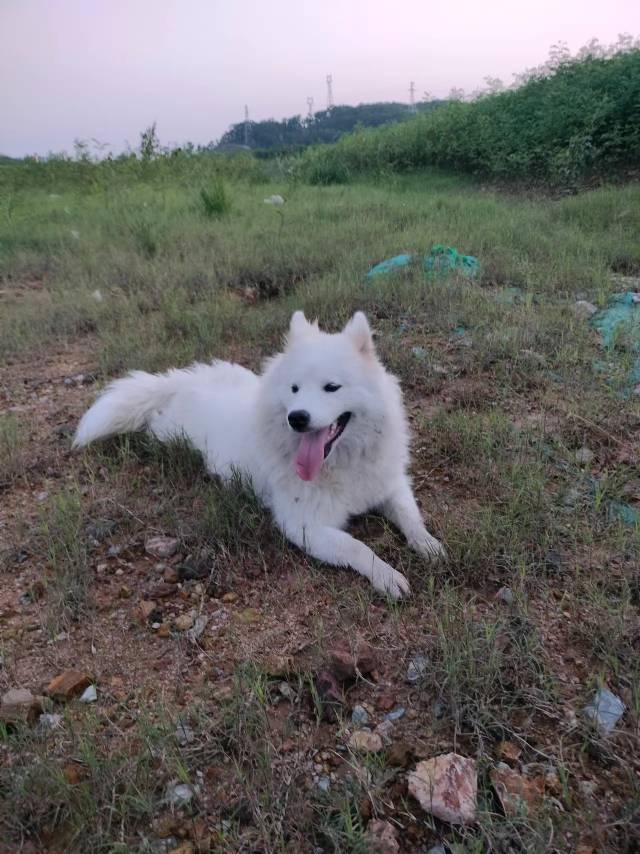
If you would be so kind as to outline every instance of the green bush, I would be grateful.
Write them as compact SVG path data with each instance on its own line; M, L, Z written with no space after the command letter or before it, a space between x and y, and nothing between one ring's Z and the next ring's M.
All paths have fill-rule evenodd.
M550 74L539 73L519 88L483 96L472 102L453 102L407 122L389 127L362 130L343 137L333 146L318 146L308 150L298 163L301 177L315 184L339 183L358 173L408 170L429 165L450 168L502 180L515 180L564 186L571 186L595 178L605 178L640 166L640 50L632 50L606 59L596 58L563 62Z
M207 217L223 216L231 210L231 200L227 191L223 178L217 178L209 190L203 186L200 191L200 199L203 211Z

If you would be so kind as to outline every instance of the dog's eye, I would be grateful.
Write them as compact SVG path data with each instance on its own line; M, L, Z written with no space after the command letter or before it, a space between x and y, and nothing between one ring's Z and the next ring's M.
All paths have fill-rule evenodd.
M341 387L341 385L334 383L327 383L324 387L324 391L327 392L334 392L338 391Z
M294 384L293 386L292 384L291 390L294 394L298 392L299 390L299 389L298 385Z

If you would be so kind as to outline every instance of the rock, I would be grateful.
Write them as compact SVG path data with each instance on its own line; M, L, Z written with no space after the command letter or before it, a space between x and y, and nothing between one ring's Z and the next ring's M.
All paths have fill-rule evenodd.
M160 624L157 630L157 636L163 638L170 637L171 633L171 626L169 622L165 622Z
M202 636L208 623L208 616L202 615L195 619L192 627L187 632L187 639L192 643L197 643Z
M79 699L79 702L86 703L91 703L97 701L97 691L95 685L89 685L82 694Z
M366 709L361 705L355 705L352 711L351 720L353 725L360 726L365 726L369 721L369 715Z
M175 736L180 746L185 746L195 741L195 734L188 725L181 721L179 721L176 728Z
M406 681L410 684L415 684L421 681L427 672L428 664L428 659L423 655L417 654L410 660L406 674Z
M502 762L490 770L490 779L502 806L506 816L511 817L521 816L535 811L539 804L544 793L544 782L543 778L527 779Z
M446 850L441 842L431 847L427 852L427 854L447 854Z
M330 778L326 776L320 776L317 780L317 788L326 793L329 792L331 783Z
M222 602L226 604L232 604L237 601L239 597L237 593L233 592L226 592L222 597Z
M85 528L85 532L88 538L98 543L102 542L116 531L118 525L117 521L108 519L106 520L99 520L88 523Z
M73 670L69 670L54 678L49 684L45 692L48 696L57 701L62 702L66 702L82 694L87 687L91 685L91 678L85 673Z
M378 709L385 711L390 711L395 705L395 698L392 694L386 693L379 696L376 703Z
M454 824L469 824L475 822L477 794L477 773L475 761L454 753L450 753L419 762L415 770L408 775L408 789L425 811L444 821Z
M592 700L583 710L583 715L594 724L602 734L606 735L612 732L621 716L623 715L626 709L625 704L617 696L607 689L599 689Z
M333 720L337 719L344 700L342 692L334 676L331 672L325 670L318 673L315 680L316 684L316 688L322 707L323 718L326 720Z
M128 587L126 585L122 585L118 591L118 595L120 599L129 599L133 595L133 591Z
M182 614L176 618L175 617L174 624L175 627L178 631L185 632L193 626L195 617L194 613L188 612L190 613Z
M149 537L145 542L145 549L146 553L154 557L165 559L172 557L178 551L179 542L177 538L162 536Z
M179 572L173 566L169 566L164 569L163 574L163 579L165 583L172 584L176 584L180 579Z
M20 723L26 724L30 726L34 725L42 711L42 704L39 698L33 695L28 689L20 688L9 689L2 697L0 708L0 720L7 726L14 726Z
M187 806L193 799L198 797L199 793L199 787L191 784L184 783L174 780L169 783L165 791L165 802L170 805L176 807L180 807Z
M381 736L377 733L362 729L354 732L349 739L348 745L352 750L365 753L379 753L383 748L383 744Z
M520 748L515 743L507 741L502 741L499 746L499 754L502 758L515 763L519 758L522 752Z
M575 461L579 464L587 464L591 462L594 458L594 453L588 447L584 446L575 452Z
M345 643L338 644L329 651L330 668L340 682L354 679L359 675L367 675L376 669L377 663L375 652L368 643L358 641L353 648Z
M156 609L156 603L152 600L143 600L137 605L135 613L137 618L141 623L146 624Z
M63 767L62 771L66 781L70 785L77 785L89 777L89 769L85 766L74 763L69 763Z
M248 608L238 613L238 617L239 621L245 624L249 624L256 623L260 622L262 618L260 612L255 608Z
M389 743L391 739L391 735L393 731L394 727L393 722L389 720L385 720L376 726L375 731L383 740L385 743Z
M565 558L561 553L554 549L549 549L545 555L544 562L545 560L545 569L549 572L555 574L559 574L565 569Z
M504 603L508 605L512 605L514 601L514 594L512 589L508 587L501 587L495 595L495 599Z
M405 714L405 709L402 707L398 707L385 715L386 721L395 721L401 719Z
M382 820L371 820L368 825L364 836L365 850L374 854L397 854L400 850L396 830L390 822Z
M390 766L405 768L410 764L413 752L411 746L405 742L399 741L391 744L387 753L387 761Z
M581 299L575 302L572 309L574 315L579 319L588 319L598 312L598 308L590 302Z
M168 598L174 595L178 590L177 584L170 584L162 582L153 587L150 592L153 598Z
M411 351L413 356L417 359L422 361L427 358L428 352L424 347L420 346L414 346Z

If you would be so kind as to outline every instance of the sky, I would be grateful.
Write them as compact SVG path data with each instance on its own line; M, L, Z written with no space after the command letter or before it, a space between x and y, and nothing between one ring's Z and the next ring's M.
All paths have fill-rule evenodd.
M332 75L335 104L392 100L409 101L409 81L415 81L417 98L425 91L444 97L453 86L472 91L489 75L511 83L513 73L543 63L553 42L566 41L573 53L593 36L608 45L622 32L640 34L640 0L411 0L121 0L0 0L0 153L16 156L73 149L74 140L96 138L115 151L138 144L140 131L155 120L162 143L205 143L219 138L231 123L243 120L245 103L253 120L307 114L307 96L314 97L315 110L326 108L326 74Z

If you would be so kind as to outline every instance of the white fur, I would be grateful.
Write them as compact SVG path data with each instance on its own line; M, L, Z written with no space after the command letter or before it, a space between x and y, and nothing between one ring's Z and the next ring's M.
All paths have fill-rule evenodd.
M350 517L377 507L402 530L410 546L426 558L445 555L441 544L426 531L407 476L409 453L408 429L398 380L387 373L375 355L371 332L364 314L358 311L340 334L323 333L299 311L293 315L284 352L267 361L261 377L240 366L220 361L155 375L137 371L111 384L82 418L73 443L76 447L117 433L146 428L162 441L181 433L203 454L208 470L228 480L237 470L249 477L254 489L271 511L277 525L290 540L316 558L333 565L351 567L370 580L375 588L396 598L411 592L405 577L375 555L371 549L344 531ZM288 426L288 413L304 408L311 416L311 429L323 429L347 411L353 413L341 436L336 440L316 479L304 482L295 471L294 460L301 436ZM324 391L327 382L342 386L337 392Z

